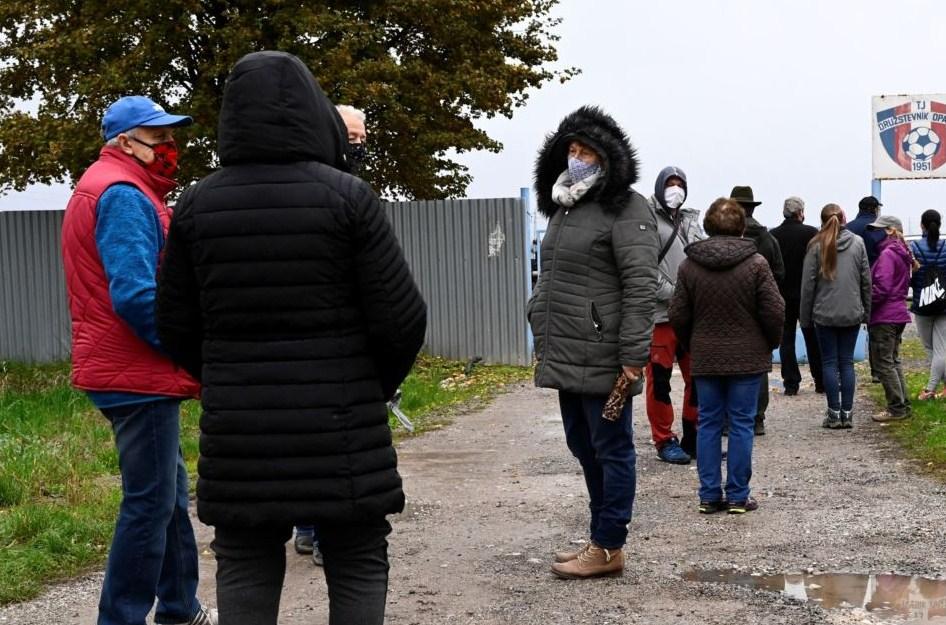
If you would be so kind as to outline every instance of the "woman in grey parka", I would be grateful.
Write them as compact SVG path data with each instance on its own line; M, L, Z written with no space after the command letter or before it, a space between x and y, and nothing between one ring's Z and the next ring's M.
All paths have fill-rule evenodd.
M635 493L635 453L632 435L630 398L616 421L603 418L604 404L620 373L632 382L631 396L642 391L642 369L648 362L656 299L658 243L655 218L643 197L629 188L637 179L637 161L627 138L615 121L596 107L584 107L567 116L545 142L538 155L535 177L538 210L550 220L541 248L541 273L528 312L535 340L537 386L557 389L568 448L582 465L590 502L590 541L581 550L556 554L552 572L564 578L584 578L623 573L623 551Z
M803 328L815 327L822 355L824 383L827 405L823 428L852 428L852 412L856 380L853 365L853 357L860 326L869 322L872 300L871 273L865 245L862 238L843 228L846 222L842 208L836 204L827 204L821 212L822 228L809 244L803 266L801 290L800 321Z

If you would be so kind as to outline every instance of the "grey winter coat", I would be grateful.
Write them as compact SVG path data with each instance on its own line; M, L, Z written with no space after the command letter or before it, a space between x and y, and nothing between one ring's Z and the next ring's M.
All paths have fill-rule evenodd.
M664 257L659 263L655 323L666 323L669 319L668 309L673 296L679 267L687 257L685 251L686 246L706 238L699 223L700 211L681 207L677 213L680 222L675 241L668 249ZM658 252L663 249L667 242L673 234L674 227L673 218L665 207L659 202L655 194L647 202L656 220L658 231Z
M864 242L860 237L842 228L837 241L838 257L836 276L834 280L827 280L820 275L821 263L821 245L814 242L810 245L804 261L801 286L800 324L804 327L822 326L831 327L849 327L867 323L870 317L872 295L870 267Z
M550 220L541 248L542 267L536 290L528 306L528 314L535 340L536 385L587 395L608 395L623 365L642 367L648 362L656 299L658 244L655 219L644 198L629 188L637 179L636 156L621 128L608 116L595 107L584 107L566 117L540 150L535 171L537 207ZM555 204L551 195L554 182L567 167L567 151L570 140L579 140L603 155L604 173L592 188L569 210ZM639 394L643 388L640 381L632 393Z

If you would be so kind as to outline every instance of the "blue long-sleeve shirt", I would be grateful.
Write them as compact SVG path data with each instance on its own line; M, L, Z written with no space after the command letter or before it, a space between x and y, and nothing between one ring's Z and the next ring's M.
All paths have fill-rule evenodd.
M156 210L147 196L133 186L126 184L117 184L108 188L100 197L97 205L95 237L98 251L104 268L114 311L132 330L137 336L156 349L160 349L155 316L156 282L159 257L164 244L164 234ZM152 401L163 397L123 392L89 392L90 398L99 409Z

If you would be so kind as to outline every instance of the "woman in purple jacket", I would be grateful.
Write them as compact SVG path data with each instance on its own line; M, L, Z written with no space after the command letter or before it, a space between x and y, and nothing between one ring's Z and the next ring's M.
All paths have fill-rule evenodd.
M885 231L886 237L878 243L879 255L872 268L872 302L869 326L869 344L876 375L881 380L885 393L887 405L887 412L872 417L874 421L882 422L905 419L911 415L911 408L900 360L899 350L905 325L911 321L906 301L910 285L913 260L902 233L902 222L896 217L886 215L878 218L869 228Z

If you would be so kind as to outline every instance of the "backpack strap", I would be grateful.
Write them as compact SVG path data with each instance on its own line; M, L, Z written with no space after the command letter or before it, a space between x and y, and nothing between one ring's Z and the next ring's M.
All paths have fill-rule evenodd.
M677 237L678 237L680 226L682 219L678 218L674 218L673 221L674 227L671 235L659 254L657 260L658 265L662 262Z

